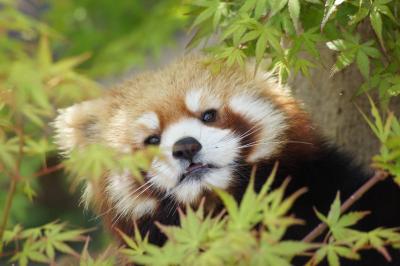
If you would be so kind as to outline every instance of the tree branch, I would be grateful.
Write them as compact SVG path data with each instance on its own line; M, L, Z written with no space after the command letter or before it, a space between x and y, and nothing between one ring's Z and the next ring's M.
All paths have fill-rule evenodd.
M35 177L39 177L50 174L51 173L52 173L64 168L64 165L61 163L58 164L50 167L48 167L44 168L35 174Z
M377 170L373 176L365 183L352 195L342 204L340 211L343 213L345 212L357 201L369 190L379 182L383 180L388 176L387 172L381 170ZM311 242L314 240L323 233L328 226L324 223L320 223L317 227L312 230L308 235L304 237L302 241L305 242Z
M22 119L20 115L18 115L16 121L17 119L17 127L15 130L18 136L19 140L19 149L18 154L15 165L14 174L11 178L11 180L4 208L1 219L0 230L0 254L3 250L3 241L4 233L6 229L9 216L12 205L13 199L15 195L17 183L21 180L20 171L21 164L24 154L23 150L24 142L24 133L22 123Z

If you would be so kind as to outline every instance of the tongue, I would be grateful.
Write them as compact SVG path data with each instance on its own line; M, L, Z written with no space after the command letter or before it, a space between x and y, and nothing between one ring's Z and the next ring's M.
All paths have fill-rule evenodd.
M204 165L200 163L192 163L187 169L188 172L190 172L204 167Z

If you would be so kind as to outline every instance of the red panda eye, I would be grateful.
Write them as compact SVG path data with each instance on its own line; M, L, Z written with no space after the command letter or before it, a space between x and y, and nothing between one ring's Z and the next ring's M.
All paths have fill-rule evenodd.
M147 137L144 142L145 145L159 145L160 143L160 136L156 135L152 135L148 137Z
M217 114L217 111L214 109L210 109L206 111L201 115L201 120L206 123L213 122L215 122Z

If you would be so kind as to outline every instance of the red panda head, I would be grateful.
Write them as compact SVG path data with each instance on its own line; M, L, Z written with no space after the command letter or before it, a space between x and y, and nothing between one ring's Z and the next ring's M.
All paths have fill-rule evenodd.
M105 177L100 186L89 185L85 194L94 200L113 210L114 215L137 219L145 215L156 212L160 198L170 197L178 203L194 203L215 187L226 191L233 187L243 165L250 166L259 162L277 159L286 152L295 152L295 148L289 151L288 147L289 143L308 141L312 136L308 119L290 95L288 89L279 85L269 74L261 73L254 76L254 69L227 68L214 75L204 63L204 58L189 56L157 72L145 73L109 91L100 99L81 103L62 110L55 122L57 142L64 152L93 143L101 143L109 146L122 153L130 153L144 148L148 145L159 145L161 155L153 161L151 167L146 174L146 187L140 187L128 172L124 173L112 171Z

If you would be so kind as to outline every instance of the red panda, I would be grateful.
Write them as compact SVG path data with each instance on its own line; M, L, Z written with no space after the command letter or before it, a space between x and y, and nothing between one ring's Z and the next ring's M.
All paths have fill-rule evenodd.
M312 208L326 213L338 190L345 199L365 182L370 175L352 162L351 158L326 141L320 135L298 100L294 99L288 87L278 84L270 73L260 73L254 75L254 68L226 67L216 74L210 71L201 56L187 56L161 70L141 74L108 91L99 99L79 103L60 111L54 123L56 131L56 141L64 154L91 143L105 144L122 153L129 153L143 149L150 144L159 146L163 159L155 158L146 174L144 185L139 185L129 172L116 172L111 169L99 181L88 183L83 198L93 206L97 212L103 214L104 222L112 229L118 228L130 236L136 222L143 233L148 232L151 243L162 245L166 238L153 223L158 221L164 224L180 224L176 209L187 204L196 205L204 196L208 209L218 208L219 202L213 191L214 187L231 192L239 202L249 181L249 174L253 165L257 165L255 188L260 189L276 161L279 161L276 186L288 176L292 176L288 192L292 192L302 187L308 187L308 192L298 200L293 210L296 216L307 221L307 225L288 231L288 237L300 239L319 223ZM400 192L388 179L375 187L361 200L357 203L354 209L370 210L374 213L359 226L363 229L369 229L380 226L400 226L400 214L397 205L400 201Z

